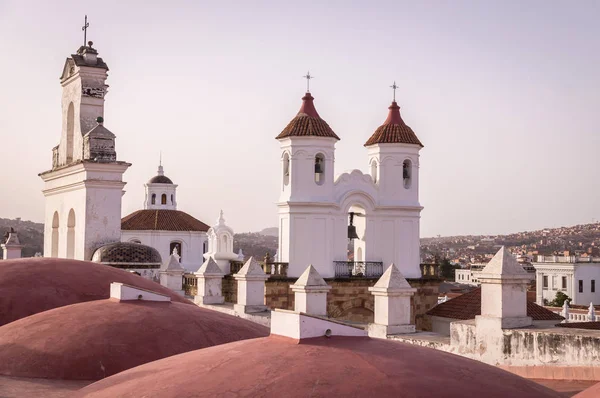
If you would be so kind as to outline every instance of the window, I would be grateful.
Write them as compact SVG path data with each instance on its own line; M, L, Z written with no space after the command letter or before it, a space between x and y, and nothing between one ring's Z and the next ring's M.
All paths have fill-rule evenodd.
M595 291L595 280L591 280L591 292L594 293Z
M283 182L284 186L288 186L290 179L290 160L289 155L287 152L284 154L283 163Z
M579 280L578 282L579 288L579 293L583 293L583 280Z
M407 159L403 163L403 181L404 187L405 189L409 189L411 185L412 169L412 165L411 161Z
M324 179L325 160L323 155L318 153L315 157L314 171L315 175L315 180L316 184L321 185L324 183Z
M557 290L558 285L558 281L557 280L558 276L557 275L553 275L552 278L552 290Z
M567 289L567 278L566 276L562 276L562 289Z
M151 200L151 204L154 205L156 204L156 194L152 194Z
M548 287L548 276L544 275L546 276L543 276L543 288L547 289Z
M166 194L162 194L161 199L161 203L162 205L166 205L167 203L167 196Z

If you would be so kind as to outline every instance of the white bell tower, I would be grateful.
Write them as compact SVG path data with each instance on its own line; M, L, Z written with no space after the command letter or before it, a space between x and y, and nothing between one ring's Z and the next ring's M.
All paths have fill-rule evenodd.
M177 194L176 190L178 185L174 184L171 179L164 175L164 170L161 162L158 168L157 175L152 178L145 184L146 192L144 207L144 209L167 210L177 210Z
M117 160L115 146L115 135L104 127L104 98L107 92L106 80L108 68L90 41L66 60L60 80L62 87L62 108L63 120L60 144L53 149L52 168L40 174L45 184L43 192L46 198L44 249L44 256L90 260L94 249L107 243L120 241L121 229L121 200L125 184L121 177L131 164Z

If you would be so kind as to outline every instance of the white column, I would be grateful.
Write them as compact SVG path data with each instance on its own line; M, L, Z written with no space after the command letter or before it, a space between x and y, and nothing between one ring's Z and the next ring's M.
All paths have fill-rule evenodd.
M269 277L263 270L259 263L251 256L238 273L234 274L234 277L237 281L237 304L234 305L234 310L238 313L249 313L262 312L268 310L265 304L265 282Z
M290 286L295 295L295 311L305 313L310 315L327 316L327 293L332 287L328 285L313 266L309 266L298 279L295 284Z
M382 338L386 339L388 334L394 334L415 333L415 325L411 324L411 296L413 296L417 289L412 288L398 269L395 264L391 264L386 271L374 286L368 289L375 297L375 306L374 323L369 324L368 329L369 337Z
M225 301L222 295L222 279L224 275L215 261L211 257L203 263L203 264L195 274L197 277L197 289L198 291L194 301L198 304L221 304Z

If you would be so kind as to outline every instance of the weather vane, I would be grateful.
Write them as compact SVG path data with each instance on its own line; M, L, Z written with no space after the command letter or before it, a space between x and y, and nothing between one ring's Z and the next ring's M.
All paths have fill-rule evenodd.
M311 79L315 78L309 74L311 73L308 71L306 75L302 76L307 79L307 92L310 92L309 86L310 82L310 78Z
M82 30L84 33L84 47L86 46L87 42L87 28L89 27L89 23L87 21L87 15L85 15L84 27L83 25Z
M392 86L389 87L393 89L393 102L396 102L395 96L396 90L398 87L395 82L395 80Z

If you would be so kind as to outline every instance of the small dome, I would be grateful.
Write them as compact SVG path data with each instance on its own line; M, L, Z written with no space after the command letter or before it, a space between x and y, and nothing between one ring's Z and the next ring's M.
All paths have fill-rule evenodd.
M159 253L155 248L141 244L125 242L116 242L102 246L96 249L92 257L92 261L95 262L109 265L114 264L148 265L155 265L159 267L163 263Z
M155 183L168 184L173 184L172 180L169 178L163 175L158 175L153 177L147 182L151 184Z

